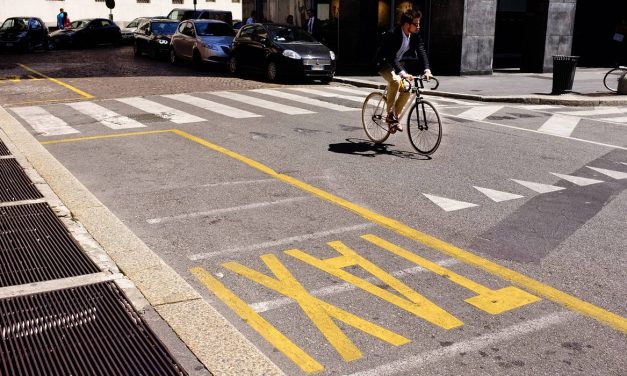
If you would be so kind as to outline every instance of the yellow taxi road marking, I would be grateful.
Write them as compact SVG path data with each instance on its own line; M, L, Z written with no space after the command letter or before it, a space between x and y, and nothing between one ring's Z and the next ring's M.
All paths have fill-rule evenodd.
M367 292L401 308L433 324L445 329L449 329L462 326L463 322L435 304L405 284L339 241L326 243L343 256L339 256L322 260L310 255L301 250L295 249L285 251L285 253L301 261L326 272ZM342 269L351 266L359 266L408 299L404 299L366 280L356 276Z
M464 300L468 303L486 312L495 315L541 300L539 298L513 286L506 287L498 290L492 290L484 286L458 274L446 268L376 236L371 234L367 234L360 237L396 255L416 264L461 286L469 290L478 294L478 295Z
M48 76L38 71L23 64L18 63L18 65L27 70L41 77L45 78L50 81L66 88L88 99L93 99L94 96L79 89L73 86L59 80Z
M337 325L333 319L343 322L363 332L395 346L399 346L411 342L408 338L380 326L324 301L311 295L296 279L275 255L267 254L260 257L276 278L270 277L266 275L235 262L227 262L221 266L268 288L293 299L297 302L303 311L345 361L349 362L362 358L362 353L352 341Z
M249 307L247 303L242 300L206 271L203 268L197 267L190 270L197 279L232 310L243 320L265 339L284 354L304 371L308 373L319 372L325 369L322 365L295 344L261 316Z
M470 265L477 267L502 278L576 312L593 318L622 332L627 334L627 318L594 305L546 284L455 246L437 238L415 229L398 221L362 207L347 200L287 175L281 174L261 163L201 138L174 128L171 132L214 151L221 153L269 175L277 179L355 213L366 219L402 236L416 241L439 251ZM103 137L112 137L115 135L108 135Z
M96 140L111 138L127 137L134 136L139 136L151 134L170 133L173 131L171 130L156 130L154 131L133 132L125 133L120 133L105 135L91 136L72 138L60 139L56 140L44 141L40 143L43 145L63 143L68 143L81 141Z

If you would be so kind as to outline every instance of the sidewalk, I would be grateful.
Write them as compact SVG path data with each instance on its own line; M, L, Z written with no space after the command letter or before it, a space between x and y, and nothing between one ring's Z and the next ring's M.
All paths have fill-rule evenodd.
M618 95L610 92L603 86L603 77L610 68L581 68L577 67L572 93L557 95L551 95L553 73L537 73L497 72L491 75L455 76L439 76L440 86L436 91L425 90L424 94L429 95L488 102L511 102L516 103L579 106L604 106L627 105L627 95ZM333 81L350 84L357 86L381 89L385 88L385 81L378 76L336 76Z

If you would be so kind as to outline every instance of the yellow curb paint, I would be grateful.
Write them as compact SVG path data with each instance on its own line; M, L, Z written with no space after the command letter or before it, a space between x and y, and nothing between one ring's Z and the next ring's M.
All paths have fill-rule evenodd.
M359 349L334 321L334 319L340 321L376 338L395 346L399 346L410 342L410 340L398 334L313 296L303 287L275 255L267 254L260 257L276 278L273 278L235 262L227 262L221 266L294 300L313 323L345 361L349 362L362 358L362 353Z
M265 165L225 148L209 142L201 138L180 130L173 130L173 132L181 136L215 151L219 152L248 165L277 179L339 206L349 210L400 235L416 241L458 259L463 262L477 267L518 285L543 297L577 312L593 318L622 332L627 333L627 319L621 316L582 300L534 279L481 257L410 227L400 222L382 215L294 178L277 172Z
M539 298L515 287L511 286L496 290L492 290L484 286L458 274L450 270L413 253L372 234L367 234L360 237L396 255L416 264L461 286L479 295L464 300L466 302L486 312L494 315L509 311L540 300Z
M351 211L374 223L378 224L400 235L421 243L429 247L440 251L465 263L479 268L513 283L578 313L591 317L623 333L627 333L627 318L601 308L541 282L493 262L427 234L410 227L400 222L382 215L292 177L278 173L268 166L198 137L177 129L162 132L171 132L191 141L228 156L277 179L327 201ZM114 134L100 137L115 137ZM64 140L58 140L55 142L64 142ZM84 139L97 139L97 137Z
M41 144L44 145L75 142L93 140L97 140L111 138L138 136L153 134L168 133L172 133L172 130L158 130L154 131L133 132L125 133L121 133L105 135L91 136L53 140L47 141L42 141Z
M314 257L301 250L295 249L285 251L285 253L301 261L328 273L371 294L380 298L425 320L444 329L456 328L463 325L462 321L458 319L379 267L339 241L326 243L343 255L322 260ZM404 299L362 278L355 276L341 268L358 265L408 299Z
M73 86L63 82L59 80L48 76L38 71L23 64L18 63L19 66L50 81L66 88L82 96L87 99L93 99L94 96L79 89Z
M318 362L295 344L250 307L247 303L242 300L201 267L196 267L189 270L206 287L258 333L271 344L285 355L305 372L310 373L319 372L324 370L323 365Z

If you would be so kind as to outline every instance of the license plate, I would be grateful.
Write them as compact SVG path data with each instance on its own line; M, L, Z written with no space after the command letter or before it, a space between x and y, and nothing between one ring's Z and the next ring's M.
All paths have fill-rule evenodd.
M320 65L315 65L310 68L313 70L323 70L324 68L324 66Z

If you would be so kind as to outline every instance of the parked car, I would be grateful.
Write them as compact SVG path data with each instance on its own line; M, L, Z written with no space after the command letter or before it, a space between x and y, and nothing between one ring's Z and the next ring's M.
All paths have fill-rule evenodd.
M134 52L135 56L139 56L146 52L153 58L157 58L168 55L170 50L170 44L172 35L176 32L179 22L174 20L156 18L145 20L140 24L134 35Z
M234 38L228 68L231 73L235 74L244 69L262 70L269 81L274 81L281 77L294 76L313 78L326 82L330 81L334 75L336 66L335 55L331 50L313 38L310 34L298 27L278 24L249 24L242 27Z
M121 28L121 33L123 42L129 43L133 43L134 39L134 34L140 24L147 20L151 17L137 17L130 22L124 27Z
M72 22L70 28L63 29L55 31L50 34L50 38L55 48L62 47L84 47L93 46L101 44L117 44L121 42L122 38L120 28L111 21L107 19L99 18L94 19L85 19Z
M43 22L39 18L31 17L12 17L5 20L0 27L0 50L13 49L30 52L36 48L48 49L48 42L49 34L48 29Z
M167 17L169 19L181 21L191 19L212 19L222 21L232 25L232 13L229 11L216 10L208 9L196 9L176 8L171 10Z
M188 60L192 60L195 64L200 65L203 63L226 64L230 53L231 45L235 33L230 24L221 21L211 20L188 20L180 23L171 41L170 60L172 64L177 64L181 59Z

